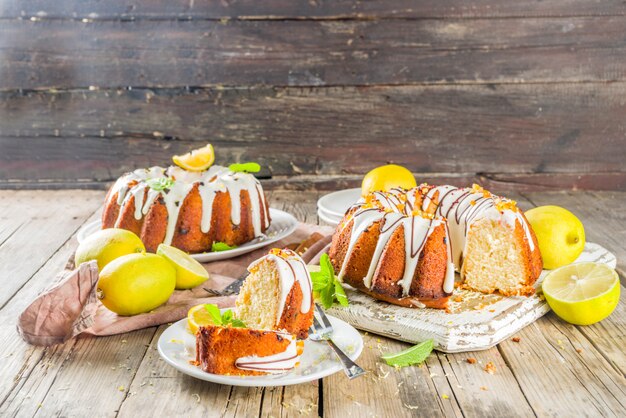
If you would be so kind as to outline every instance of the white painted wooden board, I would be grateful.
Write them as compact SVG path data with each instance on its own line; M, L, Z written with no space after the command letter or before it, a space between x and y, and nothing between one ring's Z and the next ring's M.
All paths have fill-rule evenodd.
M450 300L450 311L427 308L422 309L406 308L379 301L367 295L346 286L346 290L350 303L347 308L337 307L329 308L329 313L345 321L359 329L403 341L418 343L430 338L434 338L436 350L448 353L482 350L490 348L510 337L548 312L550 308L540 294L529 297L505 297L498 295L488 295L456 288ZM584 251L576 262L591 261L605 263L614 269L616 266L616 256L598 244L586 243ZM547 272L545 269L536 284L537 289Z

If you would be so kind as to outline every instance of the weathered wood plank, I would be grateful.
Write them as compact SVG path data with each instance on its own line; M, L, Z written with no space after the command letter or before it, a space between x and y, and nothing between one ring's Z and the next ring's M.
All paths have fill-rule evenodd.
M0 48L2 52L0 89L69 88L95 86L102 88L130 86L158 87L225 85L333 86L340 85L551 82L556 81L624 81L626 73L626 45L622 36L626 28L626 23L622 17L562 18L520 19L514 24L508 19L450 20L437 19L413 21L398 20L346 21L165 21L101 21L91 22L56 20L36 21L4 21L0 28Z
M102 204L102 192L86 192L77 194L72 191L58 191L56 192L22 192L16 199L15 213L20 210L24 218L19 227L0 245L0 276L6 278L0 292L0 307L4 306L7 302L56 251L68 238Z
M582 334L578 333L575 327L562 327L550 312L547 317L523 329L519 334L520 339L518 343L511 341L503 342L498 347L507 364L512 370L523 392L537 414L541 416L577 416L583 411L586 416L623 416L626 412L624 401L624 393L626 386L624 375L616 371ZM581 354L575 350L583 348Z
M626 83L590 84L467 86L403 86L397 87L282 89L200 89L181 94L180 90L156 90L5 93L0 104L0 150L0 178L6 183L36 179L42 182L86 181L112 181L124 171L157 163L165 165L173 154L187 151L197 146L194 141L215 143L218 162L257 160L275 176L308 176L303 182L325 181L324 176L354 176L353 181L373 167L390 161L407 166L417 173L434 173L438 176L470 177L483 172L495 182L516 182L545 187L607 187L624 188L624 150L622 145L626 137L625 104ZM306 141L312 151L302 152L301 141Z
M259 2L255 0L192 2L184 0L156 0L146 1L110 0L106 2L94 0L72 0L61 3L39 0L5 0L0 11L0 18L27 18L34 16L40 18L103 19L218 19L226 17L241 19L294 19L313 18L320 19L425 18L464 17L488 17L621 15L626 13L623 2L616 0L608 0L597 3L583 0L549 0L538 2L530 0L522 0L514 2L495 2L491 0L477 0L469 4L461 0L438 1L434 0L416 2L408 0L367 1L349 0L317 1L305 0L276 0Z

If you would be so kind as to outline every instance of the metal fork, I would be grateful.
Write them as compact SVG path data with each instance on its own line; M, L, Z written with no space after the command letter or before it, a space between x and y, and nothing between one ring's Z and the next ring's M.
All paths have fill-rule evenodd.
M347 377L353 379L366 373L367 372L354 362L335 344L331 338L333 332L333 328L325 313L318 304L315 304L316 310L322 321L323 325L319 323L317 317L314 317L314 322L309 331L309 337L311 340L319 342L326 341L337 355L342 364Z

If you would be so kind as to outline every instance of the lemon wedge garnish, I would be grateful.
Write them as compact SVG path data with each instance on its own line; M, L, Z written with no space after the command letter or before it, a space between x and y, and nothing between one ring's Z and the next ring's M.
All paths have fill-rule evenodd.
M157 249L157 254L168 260L176 268L176 289L189 289L197 286L203 283L209 278L209 274L201 264L187 253L177 248L164 244L160 244Z
M202 326L212 324L214 324L212 317L206 308L204 304L200 304L193 307L188 311L187 320L189 329L191 333L195 335L201 325Z
M197 149L183 155L177 155L173 157L173 162L178 166L186 170L196 172L207 170L215 161L215 155L214 150L211 144L205 145L205 147Z
M618 304L620 295L620 284L619 277L615 270L603 264L591 262L583 262L568 265L552 271L545 278L542 285L543 292L549 305L558 316L569 323L579 325L589 325L601 321L610 315Z

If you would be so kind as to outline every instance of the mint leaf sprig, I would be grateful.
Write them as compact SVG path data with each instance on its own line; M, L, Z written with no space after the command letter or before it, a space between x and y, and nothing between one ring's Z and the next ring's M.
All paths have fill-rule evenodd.
M174 179L166 177L162 177L158 178L147 179L146 184L152 189L161 192L167 189L169 189L174 185L175 181Z
M236 172L252 173L256 173L260 171L261 167L258 163L254 162L248 162L246 163L235 163L228 166L229 170Z
M334 269L327 254L322 254L320 261L320 272L311 272L311 276L313 287L314 297L319 300L324 308L328 309L336 302L345 307L349 304L346 294L340 282L335 276Z
M404 367L423 363L428 357L434 349L434 339L428 339L428 340L402 351L395 353L390 353L380 356L388 365L396 367Z
M231 246L223 242L213 242L211 247L211 251L213 252L217 252L231 250L237 248L237 246L235 245Z
M215 325L222 326L231 326L237 328L245 328L247 327L245 323L239 319L233 317L232 310L228 309L222 313L217 305L213 304L205 304L204 307L207 311L211 317Z

